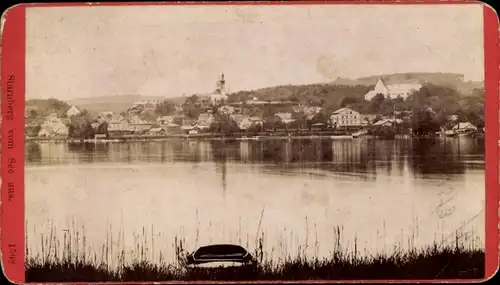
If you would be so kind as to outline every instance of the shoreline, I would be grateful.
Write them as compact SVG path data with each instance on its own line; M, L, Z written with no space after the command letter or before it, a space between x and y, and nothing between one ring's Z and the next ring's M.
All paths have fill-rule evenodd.
M313 139L317 139L338 140L342 139L347 140L363 140L367 139L372 140L383 140L406 139L438 139L483 138L485 136L450 137L435 135L420 136L410 135L397 135L393 138L383 138L367 135L356 137L349 135L281 135L253 135L245 136L241 135L223 136L212 134L198 134L196 135L174 135L152 136L125 136L104 138L88 139L73 139L65 137L26 137L24 141L31 142L46 142L50 143L55 142L80 143L99 143L122 142L144 142L157 141L178 140L201 141L248 141L273 140L290 140Z

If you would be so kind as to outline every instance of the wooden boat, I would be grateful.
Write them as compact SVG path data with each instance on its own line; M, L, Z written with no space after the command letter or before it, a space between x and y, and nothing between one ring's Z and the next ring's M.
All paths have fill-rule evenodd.
M218 244L214 245L203 246L186 256L182 263L188 268L218 268L237 267L255 264L255 260L249 252L241 246L232 244Z

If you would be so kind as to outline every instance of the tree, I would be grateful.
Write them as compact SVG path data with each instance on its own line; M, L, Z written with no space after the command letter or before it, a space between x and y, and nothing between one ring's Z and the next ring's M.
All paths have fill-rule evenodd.
M360 101L357 97L343 96L341 100L340 101L340 107L343 108L349 106L347 105L351 105L359 103Z
M41 130L41 126L40 125L37 125L33 126L27 126L25 129L26 135L30 137L36 137L40 131Z
M434 133L440 130L440 126L435 119L433 114L428 110L416 109L413 111L412 122L412 128L414 133L418 135L422 135Z
M151 110L144 110L140 115L140 119L148 122L152 122L156 120L156 118L155 111Z
M102 134L106 135L107 138L108 134L108 124L105 120L98 125L98 126L95 131L96 134Z
M71 124L68 129L68 137L72 138L81 139L90 139L94 138L95 134L94 128L92 126L90 122L88 122L81 125L74 126L76 125Z
M228 134L236 133L240 131L238 124L228 115L226 114L217 114L214 119L214 121L211 125L209 129L210 131L215 132L221 133Z
M380 94L376 94L370 101L369 107L369 111L372 113L377 113L379 112L383 102L386 100L384 95L379 93Z
M273 129L273 131L276 131L277 128L281 127L285 126L284 125L278 117L274 115L272 115L264 118L264 127L266 128Z
M36 110L35 109L31 109L30 111L29 109L28 118L37 118L38 114Z
M171 102L167 100L165 100L156 106L155 113L156 115L161 116L166 116L174 114L176 109L174 104Z
M198 96L194 95L192 95L186 99L182 106L183 112L185 116L195 119L199 117L199 116L202 112L202 106Z
M316 114L308 123L309 127L309 131L310 130L313 124L322 123L326 125L328 125L330 119L328 114L322 110Z

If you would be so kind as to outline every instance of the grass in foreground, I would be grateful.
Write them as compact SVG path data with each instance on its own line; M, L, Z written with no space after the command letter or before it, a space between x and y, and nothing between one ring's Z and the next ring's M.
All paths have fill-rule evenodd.
M124 263L124 249L114 251L119 264L112 268L109 263L114 248L108 249L108 240L101 250L100 259L96 254L90 255L79 249L82 242L85 247L86 238L79 233L64 238L62 250L57 250L60 243L52 235L47 239L42 238L42 255L31 256L27 249L26 282L70 282L137 281L162 281L177 280L182 281L209 280L320 280L389 279L479 279L484 277L485 257L484 250L466 245L460 239L464 236L457 233L454 244L440 245L436 244L427 248L404 250L396 248L391 255L364 256L357 254L357 244L351 253L341 247L340 229L333 242L331 255L326 258L306 258L304 254L299 254L295 257L288 257L278 262L264 259L263 235L256 243L256 249L253 254L259 262L257 266L250 266L237 268L197 269L185 269L178 265L165 262L161 255L158 262L150 262L144 253L150 250L139 241L136 248L136 261L129 264ZM178 257L183 248L183 243L176 238L173 245Z
M417 253L401 253L386 257L382 256L356 259L338 256L322 260L317 259L310 261L299 259L288 260L277 266L265 262L258 266L252 267L205 269L195 269L187 270L167 264L154 264L147 262L138 262L112 270L108 269L106 265L80 261L76 262L66 262L48 261L44 263L37 263L29 262L26 269L26 281L31 282L48 281L57 282L84 281L88 282L97 281L156 281L179 280L320 280L377 279L447 279L480 278L484 277L484 252L479 250L470 250L446 248L441 249L433 248Z

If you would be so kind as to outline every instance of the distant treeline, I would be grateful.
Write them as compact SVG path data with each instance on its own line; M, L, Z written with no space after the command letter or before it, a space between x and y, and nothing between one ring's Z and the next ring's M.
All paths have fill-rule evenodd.
M452 88L431 84L426 84L418 91L412 94L405 100L401 98L393 99L385 99L381 93L370 101L366 101L364 97L374 86L355 85L357 86L343 85L311 84L313 85L292 85L280 86L252 91L240 91L230 95L230 101L243 101L250 100L255 97L260 100L289 101L299 104L322 107L324 112L327 116L339 108L347 107L364 114L392 115L396 111L412 111L414 120L429 120L438 125L445 125L448 121L448 116L457 115L459 120L468 121L480 127L484 126L484 113L485 93L484 88L478 88L470 95L465 95Z

